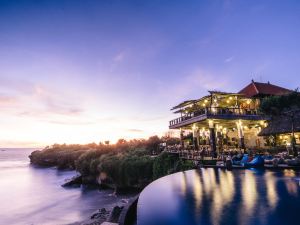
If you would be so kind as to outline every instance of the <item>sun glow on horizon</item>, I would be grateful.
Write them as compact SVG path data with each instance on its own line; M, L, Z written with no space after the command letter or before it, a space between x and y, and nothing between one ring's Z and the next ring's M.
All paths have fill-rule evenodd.
M140 122L138 126L134 126L137 121L131 120L122 120L115 123L109 121L101 123L97 122L90 124L83 125L61 124L49 124L32 122L33 126L27 125L22 126L13 124L10 130L7 131L3 130L0 131L0 136L7 138L5 139L0 139L1 147L38 147L50 145L55 143L78 144L97 143L107 141L114 143L120 139L130 140L133 139L145 139L154 135L163 136L165 129L163 126L159 127L156 123L152 124L149 122ZM161 125L165 124L162 120ZM129 127L138 127L136 128L131 128Z
M25 1L0 1L0 147L31 147L49 145L56 143L81 143L98 142L108 140L112 143L120 139L146 138L153 135L161 135L168 131L168 122L175 117L169 109L183 100L198 98L207 94L207 90L221 90L234 92L251 80L271 81L293 90L299 85L297 78L300 70L298 56L299 42L299 3L287 4L284 11L280 4L260 3L252 1L242 4L232 1L212 3L208 1L194 1L190 3L165 1L161 3L144 0L142 5L131 1L90 1L86 3L82 1L55 1L47 0L40 2L29 0ZM279 55L277 46L282 46L285 44ZM232 34L232 24L236 30Z

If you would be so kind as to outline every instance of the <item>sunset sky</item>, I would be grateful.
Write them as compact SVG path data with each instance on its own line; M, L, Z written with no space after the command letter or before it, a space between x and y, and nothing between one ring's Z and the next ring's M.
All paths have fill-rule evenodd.
M17 147L42 146L55 143L85 143L109 140L113 142L120 138L143 138L156 134L160 135L168 130L168 121L177 116L170 113L170 108L181 101L201 97L210 89L229 91L238 91L252 80L269 82L292 89L300 87L300 1L214 1L138 0L134 1L120 0L79 1L75 0L22 1L0 0L0 147Z

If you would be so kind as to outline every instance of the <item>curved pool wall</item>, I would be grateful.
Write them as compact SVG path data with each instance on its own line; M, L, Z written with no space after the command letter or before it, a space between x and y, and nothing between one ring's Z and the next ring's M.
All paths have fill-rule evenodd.
M292 170L276 171L254 170L256 169L229 171L211 168L202 169L197 170L193 170L177 173L158 179L146 187L140 195L137 206L137 225L181 225L185 224L192 225L266 225L300 225L300 173Z

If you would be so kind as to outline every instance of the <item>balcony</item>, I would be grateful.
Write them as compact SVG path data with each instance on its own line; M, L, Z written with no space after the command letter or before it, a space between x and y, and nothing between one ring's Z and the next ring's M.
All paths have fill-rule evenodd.
M258 113L257 110L244 109L240 108L233 107L229 108L216 107L213 107L209 108L205 108L189 113L184 116L175 119L170 121L169 123L169 127L170 129L174 129L179 128L183 126L189 125L193 123L202 121L206 119L218 119L233 120L237 119L252 120L261 120L266 119L266 117Z

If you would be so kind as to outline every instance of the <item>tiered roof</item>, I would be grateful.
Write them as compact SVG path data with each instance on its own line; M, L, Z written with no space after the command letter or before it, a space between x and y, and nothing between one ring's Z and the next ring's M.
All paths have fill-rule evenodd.
M280 87L276 85L270 84L270 82L266 83L254 82L252 79L252 82L240 91L238 93L250 98L253 97L260 97L276 95L282 95L287 94L292 92L291 90L281 87Z
M226 96L240 96L240 98L248 98L263 97L275 95L282 95L291 93L292 91L290 90L276 85L270 84L270 82L266 83L256 82L253 79L250 84L237 93L228 92L216 91L208 91L210 95L205 96L199 99L185 101L173 107L171 110L180 109L184 108L191 105L198 103L206 99L210 98L211 95ZM179 110L174 113L182 112Z

